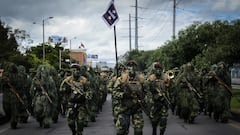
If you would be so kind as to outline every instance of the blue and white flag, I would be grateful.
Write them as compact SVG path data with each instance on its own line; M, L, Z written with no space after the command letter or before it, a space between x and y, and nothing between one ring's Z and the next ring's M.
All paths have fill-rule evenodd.
M102 17L103 19L109 27L111 27L115 25L118 21L119 19L119 15L118 17L117 11L114 5L114 1L112 0L111 0L108 7L106 12L104 13Z

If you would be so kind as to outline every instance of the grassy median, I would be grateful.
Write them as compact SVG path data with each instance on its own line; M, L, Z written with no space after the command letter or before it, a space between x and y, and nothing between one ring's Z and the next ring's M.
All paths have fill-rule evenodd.
M231 110L235 112L239 112L240 114L240 89L233 89L232 91L233 95L231 101Z

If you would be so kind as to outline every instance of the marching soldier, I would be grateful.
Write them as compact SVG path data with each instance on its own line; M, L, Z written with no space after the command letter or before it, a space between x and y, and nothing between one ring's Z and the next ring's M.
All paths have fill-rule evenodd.
M92 96L91 92L89 91L89 87L88 80L80 74L83 74L81 73L80 72L80 67L76 66L73 69L73 71L72 76L70 76L63 80L62 84L61 82L60 90L61 92L68 93L69 95L67 110L67 114L68 126L69 126L71 130L73 135L82 135L83 129L84 127L85 117L87 117L88 110L87 107L87 103L86 105L87 100L91 100Z
M144 124L143 116L140 102L139 101L139 96L141 96L142 87L142 83L139 79L135 69L137 65L135 61L130 61L127 63L128 69L129 70L124 71L121 76L116 81L114 85L114 89L113 94L115 100L118 100L118 108L119 106L118 112L114 112L116 113L116 119L117 119L115 124L117 131L117 135L127 135L129 131L130 121L131 117L132 119L134 131L134 135L142 135L142 131Z
M120 106L118 105L120 105L118 100L114 98L114 97L113 93L116 92L117 89L114 89L114 85L118 77L120 77L120 75L123 71L127 70L126 69L125 65L124 65L120 63L118 63L118 67L116 67L110 78L111 78L108 83L107 88L108 86L109 92L110 92L112 96L111 95L112 101L112 112L114 119L114 124L116 123L117 117L117 113L119 112Z
M231 116L230 107L230 103L232 94L231 89L232 91L231 85L231 81L230 74L228 73L226 64L223 62L219 62L215 71L216 72L210 72L209 74L215 81L215 92L213 103L213 108L214 118L216 121L221 120L221 122L226 123L228 122L228 120Z
M10 63L8 66L6 71L4 72L3 73L2 78L2 82L3 100L3 108L5 112L7 119L10 119L11 128L14 129L18 128L17 127L18 121L20 117L19 116L21 108L26 108L23 98L23 92L22 92L20 80L17 66L13 63Z
M163 69L161 65L157 62L153 64L153 67L149 77L148 76L147 83L147 92L150 93L152 100L151 98L152 103L150 105L150 118L153 130L152 133L152 135L156 135L157 133L157 127L159 124L160 128L160 135L164 135L164 133L166 129L168 113L168 107L170 103L168 90L166 90L165 81L163 77Z
M32 96L32 100L34 116L39 123L41 128L42 127L44 128L48 128L51 126L52 122L53 115L54 111L54 105L58 103L54 101L56 101L55 98L57 97L56 92L56 86L54 81L50 75L49 76L49 71L46 65L40 65L37 70L37 72L32 81L30 92L31 96Z
M178 102L179 102L177 106L178 108L178 112L180 116L180 118L183 118L185 122L193 123L195 118L198 114L200 109L199 106L199 99L202 98L200 94L199 95L199 90L195 89L198 88L199 88L199 78L198 80L196 73L195 75L194 69L191 63L187 63L184 67L183 65L183 71L179 76L176 83L178 95Z

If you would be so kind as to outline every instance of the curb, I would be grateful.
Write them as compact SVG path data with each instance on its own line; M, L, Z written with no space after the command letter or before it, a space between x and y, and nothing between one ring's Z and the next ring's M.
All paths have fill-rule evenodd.
M238 112L231 111L232 116L233 117L229 118L235 121L240 122L240 113Z

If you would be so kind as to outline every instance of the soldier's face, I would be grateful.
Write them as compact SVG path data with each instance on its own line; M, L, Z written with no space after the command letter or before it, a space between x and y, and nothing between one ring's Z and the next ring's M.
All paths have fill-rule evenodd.
M80 71L76 69L74 69L73 72L73 76L77 78L78 77L80 76Z
M156 68L155 73L157 76L161 76L162 72L162 70L161 69L157 69Z

